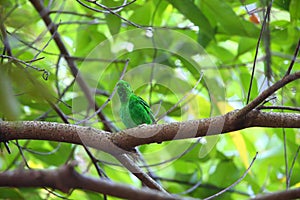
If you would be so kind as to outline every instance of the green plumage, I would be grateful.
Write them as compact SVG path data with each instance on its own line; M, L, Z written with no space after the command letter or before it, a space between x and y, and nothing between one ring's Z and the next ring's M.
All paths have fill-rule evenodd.
M151 110L149 105L140 97L134 94L128 82L121 80L117 83L117 89L121 104L120 112L120 116L122 121L125 125L128 128L132 128L137 126L141 124L153 124L155 121L154 116Z

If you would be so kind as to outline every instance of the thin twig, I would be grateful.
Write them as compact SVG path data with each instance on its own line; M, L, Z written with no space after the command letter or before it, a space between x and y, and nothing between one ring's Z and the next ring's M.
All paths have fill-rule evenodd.
M242 176L235 182L231 185L217 193L211 196L204 199L205 200L209 200L219 196L220 195L224 193L235 186L243 180L248 173L254 162L255 161L258 154L258 152L256 152L256 154L252 160L249 166Z
M137 1L135 0L131 1L127 3L127 0L124 0L123 4L120 6L113 7L109 7L110 9L115 11L116 12L122 11L117 9L128 7L127 6L134 3L135 2Z
M295 155L293 159L291 167L287 178L287 190L290 186L290 181L294 167L295 164L300 150L300 145L299 145Z
M104 7L108 8L104 10L99 10L91 7L89 7L89 9L92 8L93 10L94 11L107 14L110 13L110 12L106 10L109 9L114 12L119 12L124 8L129 5L135 2L137 0L130 1L132 2L127 3L127 0L124 0L123 4L121 6L113 7L107 7L101 4L100 4L95 0L85 0L88 2L95 4L97 6L98 6L103 9L103 7ZM84 4L86 5L83 5L82 1L81 3L79 2L80 4L86 7L88 5Z
M288 189L288 183L289 177L288 170L289 172L288 163L287 150L287 146L286 133L284 128L282 128L283 133L283 137L284 151L284 159L285 167L286 183L286 189Z
M3 9L5 8L1 8L0 19L0 26L2 38L5 50L6 51L8 56L12 56L12 53L10 45L8 39L5 26L4 24L3 15L2 17L3 13Z
M98 20L94 19L95 20L87 21L66 21L58 23L58 25L70 25L74 24L79 25L102 25L100 24L105 25L107 24L104 22L99 22Z
M86 14L79 13L70 11L64 11L56 10L52 10L48 12L50 13L48 14L57 14L55 13L63 14L67 14L74 15L78 16L85 17L89 18L94 19L104 20L105 19L100 17L94 16L88 13Z
M272 67L271 50L271 42L270 25L270 11L269 13L267 9L266 17L267 17L265 26L265 30L263 34L263 42L265 50L265 75L267 79L267 83L269 87L270 83L272 76L272 70L271 65ZM272 1L274 0L270 0Z
M296 73L285 76L280 80L275 83L271 86L265 90L252 101L247 105L238 111L232 119L233 120L237 122L239 122L239 120L242 120L247 114L248 113L255 108L267 98L275 92L283 87L289 83L300 78L300 71L296 72Z
M26 158L25 157L21 147L18 142L18 140L14 141L16 142L16 146L18 147L19 153L20 154L25 165L28 169L32 169L31 168L28 163Z
M29 152L33 154L40 155L51 155L57 152L58 152L59 148L60 150L61 144L62 143L58 143L56 147L50 151L46 152L36 151L26 147L24 144L24 146L20 146L22 150Z
M114 87L113 92L111 94L98 110L95 112L90 116L84 119L79 121L76 123L75 123L76 125L81 124L91 119L100 113L111 100L115 94L117 90L117 87ZM127 68L129 61L128 59L127 62L125 64L120 77L119 76L119 80L122 80L124 76L127 69Z
M142 183L146 184L149 188L157 190L164 193L168 195L169 193L161 186L156 182L147 174L143 173L143 171L129 158L127 154L120 154L122 155L117 155L115 156L129 171L142 181Z
M3 170L5 171L8 171L9 170L13 167L15 166L18 161L18 160L21 155L19 153L13 158L12 158L10 163L8 165L7 163L7 167ZM23 146L22 145L22 149L27 146L30 142L32 140L27 140Z
M173 106L167 111L162 115L157 118L156 122L160 120L164 117L170 113L176 108L177 108L180 103L186 99L189 94L188 92L187 94L186 94ZM190 91L191 92L196 89L200 82L201 82L203 75L203 73L201 73L200 76L195 85Z
M268 6L265 17L264 18L261 31L260 30L260 34L257 42L255 54L253 64L251 76L248 92L246 104L248 104L250 100L250 97L252 86L254 75L255 70L256 66L256 62L259 48L260 42L265 28L267 19L269 14L270 14L271 9L272 5L272 0Z
M13 60L14 61L18 62L26 66L27 67L31 68L37 71L43 72L43 77L45 77L47 79L50 73L45 69L43 69L36 67L32 65L26 61L24 61L14 57L15 56L0 55L0 57ZM36 59L33 61L43 59L41 58L38 59Z
M299 52L300 46L300 38L299 38L297 46L295 50L294 55L291 62L289 67L285 75L286 76L290 74L295 62Z
M50 38L42 48L42 49L39 50L35 55L33 59L33 60L37 60L39 55L43 52L53 39L56 33L57 33L58 25L56 31L52 34ZM34 61L30 61L29 64L32 65L30 64Z
M141 157L141 161L143 162L143 165L139 165L139 167L143 168L147 168L147 169L151 175L151 172L150 167L159 166L163 165L164 164L168 163L180 158L185 155L192 150L198 145L201 138L198 138L196 142L190 146L190 147L180 154L162 162L151 164L146 164L145 160ZM121 166L120 164L114 163L107 161L99 159L98 160L99 162L110 165L115 166ZM155 179L156 179L156 176L150 176Z
M183 196L183 194L187 194L192 192L196 189L202 184L202 180L200 179L197 183L190 188L183 192L182 192L178 194L182 194Z
M132 22L131 21L124 18L120 15L109 8L103 5L98 3L95 1L93 1L94 4L109 12L109 13L114 15L118 17L129 24L137 28L141 28L143 27L139 25ZM103 10L96 9L90 6L89 6L81 1L79 0L75 0L83 6L91 10L98 12L103 13Z
M186 185L194 185L196 184L188 181L187 181L175 179L168 178L162 177L154 177L157 179L161 181L171 182L173 183L177 183L183 185L183 184ZM224 189L224 188L211 184L203 183L204 184L200 184L199 187L200 188L208 189L213 190L219 190L217 191ZM240 191L233 189L231 189L226 192L228 192L235 193L241 195L250 197L249 196L251 195L245 192Z
M261 106L257 107L258 110L269 109L273 109L284 110L299 111L300 111L300 107L283 106L282 106Z
M15 35L12 34L8 32L11 36L12 37L28 47L29 47L34 50L39 51L40 51L43 53L48 55L59 56L63 56L73 60L76 61L94 62L94 61L98 62L113 63L124 63L127 61L125 60L120 60L114 59L115 60L106 59L96 58L92 58L80 57L74 56L68 55L70 56L60 54L58 53L49 52L44 50L42 51L39 49L35 47L31 44L23 40ZM35 60L38 60L42 58L39 58ZM24 62L28 62L30 61L26 61Z

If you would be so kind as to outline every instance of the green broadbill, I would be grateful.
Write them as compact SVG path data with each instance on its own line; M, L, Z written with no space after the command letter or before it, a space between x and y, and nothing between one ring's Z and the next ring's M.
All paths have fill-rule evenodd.
M141 124L153 124L155 121L154 116L151 110L149 105L140 97L134 94L132 89L128 82L121 80L117 83L117 89L121 104L120 112L120 116L122 121L127 128L132 128L137 126Z
M151 124L155 123L154 115L153 114L151 110L149 105L140 97L134 94L132 89L128 82L121 80L117 83L117 91L121 102L120 115L122 121L127 128L132 128L137 126L141 124ZM138 149L135 149L136 153L137 154L130 154L135 161L140 161L142 162L144 166L146 166L148 173L151 177L156 177L146 163Z

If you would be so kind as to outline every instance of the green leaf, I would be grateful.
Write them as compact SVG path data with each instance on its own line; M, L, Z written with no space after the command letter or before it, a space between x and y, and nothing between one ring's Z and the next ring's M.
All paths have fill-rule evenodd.
M274 5L276 7L278 7L287 11L289 10L289 7L291 0L274 0L273 6Z
M199 8L190 0L183 1L185 2L184 3L180 0L168 0L174 7L188 19L197 26L199 27L198 40L199 43L205 47L212 40L214 35L214 31L210 23L207 18Z
M145 26L150 25L151 19L152 19L152 15L154 7L151 1L148 2L143 4L143 5L136 8L135 9L133 13L130 17L129 20L137 24Z
M121 25L121 18L115 15L111 14L106 14L105 17L109 30L111 34L111 35L115 35L115 34L119 33Z
M222 63L227 63L231 62L235 59L235 55L230 51L229 52L230 47L228 47L228 49L221 46L211 45L210 45L207 50L214 55L219 58Z
M87 54L91 52L92 48L93 49L103 41L107 39L104 34L98 31L96 26L95 26L81 25L83 26L79 26L77 30L77 34L75 44L75 55L78 56L87 56Z
M25 198L19 190L14 188L0 188L0 198L3 199L14 199L23 200L23 199L25 200Z
M239 171L233 162L234 161L229 160L221 161L217 166L216 170L209 176L209 182L215 185L222 187L226 187L231 184L235 182L240 176ZM230 172L230 175L227 174Z
M224 33L231 36L234 35L245 36L250 37L257 38L259 34L259 30L253 23L244 20L238 16L237 15L233 10L226 2L227 1L215 0L203 0L200 5L202 9L206 10L209 14L208 18L213 18L219 24L219 28L218 32L223 33Z
M40 154L36 153L31 155L31 159L37 163L43 163L44 166L59 166L64 164L64 163L68 158L70 154L72 148L71 144L53 142L43 141L35 141L30 144L30 146L34 151L41 152Z
M242 68L240 72L240 80L243 86L244 90L244 99L246 102L246 100L248 93L250 82L251 77L251 73L246 69ZM258 94L258 90L257 79L254 77L253 79L251 91L250 97L250 101L254 99Z
M24 197L25 200L27 199L34 200L42 200L44 199L40 196L42 196L40 192L40 191L35 188L21 188L20 191Z
M299 14L300 8L300 1L298 0L291 0L289 8L290 12L290 17L292 22L293 22L299 19L300 17L300 12Z
M238 55L241 55L250 51L250 52L254 50L255 50L255 48L257 44L257 39L242 37L239 42L238 51Z
M19 117L20 111L20 107L13 90L12 85L12 84L9 78L6 74L3 69L3 66L0 66L0 113L6 118L4 119L13 120L17 120Z
M168 112L168 116L177 116L177 117L181 116L184 112L184 109L183 111L180 105L177 106L177 107L173 109L169 114ZM168 111L176 104L169 102L165 101L163 102L162 103L162 107L167 111Z

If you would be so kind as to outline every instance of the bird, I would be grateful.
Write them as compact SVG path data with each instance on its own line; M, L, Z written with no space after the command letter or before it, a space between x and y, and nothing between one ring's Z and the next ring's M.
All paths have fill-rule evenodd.
M117 84L117 92L121 103L120 112L120 117L123 123L127 128L131 128L144 124L153 124L155 123L155 119L152 111L150 107L146 102L145 100L135 94L134 93L129 83L123 80L119 80ZM155 175L147 164L138 148L134 148L134 152L131 152L130 157L136 162L142 162L143 165L146 166L147 172L150 176L156 180L154 177L156 177Z
M117 90L119 98L121 103L120 112L120 117L123 123L126 127L127 128L131 128L144 124L154 124L155 120L153 112L152 112L150 107L146 102L145 100L135 94L134 93L129 83L123 80L119 80L117 84Z

